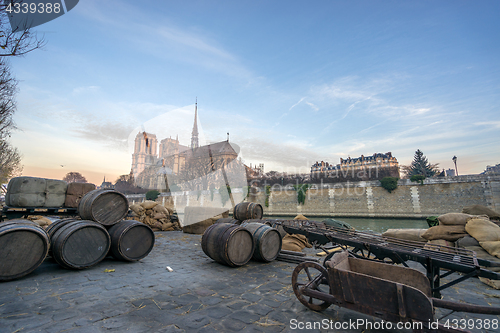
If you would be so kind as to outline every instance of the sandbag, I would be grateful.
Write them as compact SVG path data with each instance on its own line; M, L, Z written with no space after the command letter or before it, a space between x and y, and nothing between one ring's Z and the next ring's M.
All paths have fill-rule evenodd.
M468 219L472 217L471 215L462 213L449 213L438 216L439 224L442 225L464 225L466 224Z
M468 233L478 241L480 242L496 241L500 241L500 227L492 222L481 218L473 218L467 222L465 228Z
M389 229L383 233L382 232L382 236L395 238L412 241L423 242L429 241L421 236L425 231L426 233L427 229Z
M284 250L300 252L306 247L311 248L312 246L308 241L308 240L305 235L299 234L294 234L290 235L287 235L283 238L282 243L282 250Z
M134 205L130 205L130 209L135 213L138 215L142 215L146 210L141 205L137 204L132 204Z
M470 247L466 247L466 249L476 252L477 257L481 259L497 262L500 262L498 258L494 256L491 255L480 246L468 246ZM479 277L479 280L483 283L495 289L500 289L500 280L491 280L487 278ZM500 272L500 267L483 267L485 268L492 271L496 272Z
M466 236L457 240L456 242L456 246L458 247L467 248L465 247L475 246L479 247L480 245L478 241L476 239L469 235Z
M170 215L168 209L163 206L164 205L158 204L155 206L154 206L153 210L155 214L159 214Z
M420 236L428 240L442 239L454 242L463 237L467 236L467 234L464 225L441 225L432 227L427 230Z
M145 201L139 204L141 205L141 206L147 210L147 209L151 209L155 207L155 206L159 204L154 201L148 200Z
M307 218L303 215L302 214L298 214L294 219L295 220L308 220L308 218Z
M167 217L167 215L163 213L156 213L153 215L153 219L159 220L162 219L166 219Z
M500 213L497 212L485 206L475 204L477 205L468 206L463 208L462 212L465 213L473 215L486 215L491 219L500 220Z
M500 258L500 241L486 241L484 242L480 242L480 246L490 254L499 258Z

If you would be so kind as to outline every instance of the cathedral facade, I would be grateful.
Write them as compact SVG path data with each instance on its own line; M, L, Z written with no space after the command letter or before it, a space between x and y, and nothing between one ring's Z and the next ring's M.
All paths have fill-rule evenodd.
M203 146L199 145L197 122L197 102L195 108L195 114L190 146L181 145L177 135L176 139L168 138L161 140L159 144L155 134L143 132L136 135L134 149L132 157L132 172L135 178L137 186L146 189L168 190L173 180L177 183L184 183L204 177L204 181L196 189L205 190L218 180L205 177L211 173L224 167L237 158L240 149L228 140Z

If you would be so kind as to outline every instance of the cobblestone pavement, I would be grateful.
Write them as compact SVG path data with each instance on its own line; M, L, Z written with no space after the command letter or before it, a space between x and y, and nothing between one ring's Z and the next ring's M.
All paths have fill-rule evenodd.
M156 232L156 245L150 255L139 262L127 263L106 259L98 265L86 270L74 271L64 269L48 259L36 270L22 279L0 283L0 332L211 332L293 332L300 331L294 323L314 324L352 322L362 318L374 324L380 320L332 305L320 314L303 306L296 298L291 287L291 274L296 265L277 261L266 264L252 262L237 269L224 266L213 261L201 251L201 236L172 232ZM500 292L480 283L477 279L470 279L443 292L446 299L465 301L476 304L500 306ZM476 315L456 313L446 317L450 319L500 320L499 316ZM351 329L330 330L322 329L304 330L310 332L340 331L345 332L397 332L401 330ZM448 314L449 310L437 310L438 317ZM496 332L500 330L490 327L489 332ZM107 274L104 269L115 269ZM174 270L169 272L167 266Z

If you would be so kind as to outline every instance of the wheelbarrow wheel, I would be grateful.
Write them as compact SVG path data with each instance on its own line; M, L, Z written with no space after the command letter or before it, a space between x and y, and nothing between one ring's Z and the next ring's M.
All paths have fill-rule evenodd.
M302 291L306 288L321 292L329 295L330 289L328 282L328 274L326 268L315 262L303 262L295 268L292 274L292 287L295 294L299 301L307 307L315 311L322 311L329 307L332 303L304 295Z

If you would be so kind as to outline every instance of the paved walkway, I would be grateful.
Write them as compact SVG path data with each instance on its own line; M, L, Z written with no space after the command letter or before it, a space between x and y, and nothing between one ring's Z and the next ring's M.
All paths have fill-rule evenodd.
M0 283L0 332L217 332L297 332L299 324L341 323L363 319L372 323L381 322L374 318L333 306L321 313L313 312L302 305L295 297L291 288L291 273L296 265L277 261L267 264L253 262L236 269L227 267L214 262L201 251L201 236L185 234L181 232L158 232L155 247L149 256L138 262L128 263L107 259L90 269L79 271L65 270L48 259L30 275L14 281ZM444 291L445 299L461 300L477 304L500 306L500 292L482 284L476 279L471 279ZM496 320L499 326L499 316L474 315L459 313L446 317L450 319L474 319L478 322L484 319ZM353 329L342 329L336 331L347 332L399 332L399 330ZM475 332L500 332L492 327L488 330L471 330ZM306 332L334 331L323 329L313 329ZM437 315L441 316L450 312L438 310ZM104 269L115 269L107 274ZM174 270L169 272L167 266Z

